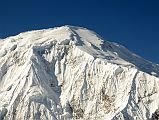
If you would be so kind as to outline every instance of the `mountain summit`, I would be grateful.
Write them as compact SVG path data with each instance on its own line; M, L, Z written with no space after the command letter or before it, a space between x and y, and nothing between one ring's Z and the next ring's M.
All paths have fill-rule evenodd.
M101 37L94 32L82 27L68 26L69 25L55 28L33 31L22 33L16 36L10 37L0 41L0 120L69 120L73 119L88 120L126 120L130 119L135 120L158 119L159 117L158 113L159 101L159 65L150 62L131 52L123 46L118 44L103 40Z

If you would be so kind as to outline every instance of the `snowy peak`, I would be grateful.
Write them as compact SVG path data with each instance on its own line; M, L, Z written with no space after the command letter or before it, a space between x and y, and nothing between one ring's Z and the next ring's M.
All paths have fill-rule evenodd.
M19 34L19 35L10 37L0 41L0 119L8 120L40 120L38 119L48 120L93 119L108 120L129 119L131 118L135 120L142 119L149 119L155 116L159 105L159 98L158 94L159 88L159 78L157 77L159 73L159 66L143 59L120 45L104 40L95 33L85 28L70 26L69 25L60 27L48 29L32 31Z
M29 37L35 37L35 41L36 40L39 38L46 38L46 37L51 39L55 39L59 44L68 44L69 41L73 41L77 43L76 44L80 45L84 44L90 46L91 46L91 44L95 46L100 46L101 43L102 45L103 40L99 39L92 31L88 30L85 28L69 26L67 25L68 26L58 27L53 29L41 30L38 31L28 32L20 34L20 36L25 37L27 35L28 38L30 33L32 35Z
M107 60L108 61L113 63L125 65L129 65L133 66L134 65L140 69L141 70L150 74L152 73L159 74L159 66L150 62L131 52L129 50L122 46L118 44L103 40L102 37L101 37L94 32L89 30L85 28L67 25L65 26L54 28L43 30L34 31L23 33L15 37L21 38L20 39L19 44L25 44L29 42L31 43L29 44L39 44L48 42L47 44L51 44L49 42L56 42L59 44L66 45L73 44L77 46L78 48L95 57Z
M158 77L159 71L159 65L154 64L129 51L129 50L122 46L118 44L103 40L101 37L94 32L89 30L85 28L67 25L60 27L34 31L26 32L22 33L16 36L10 37L0 42L1 46L0 47L1 51L0 52L0 56L4 56L4 54L7 54L7 51L10 50L12 51L12 49L25 47L30 48L31 46L33 47L37 47L41 49L45 49L45 47L50 47L55 44L63 45L67 46L69 45L73 45L77 47L81 50L89 54L94 57L106 60L112 63L128 66L135 66L141 70L150 74L152 73L154 74L155 73Z

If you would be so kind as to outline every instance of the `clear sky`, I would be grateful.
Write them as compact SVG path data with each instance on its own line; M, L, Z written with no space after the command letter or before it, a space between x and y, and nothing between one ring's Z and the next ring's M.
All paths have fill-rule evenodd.
M21 32L37 29L47 28L65 25L72 25L85 27L95 31L107 40L116 42L121 44L125 46L130 50L147 59L154 62L159 63L159 0L0 0L0 38L4 38L11 35L15 35Z

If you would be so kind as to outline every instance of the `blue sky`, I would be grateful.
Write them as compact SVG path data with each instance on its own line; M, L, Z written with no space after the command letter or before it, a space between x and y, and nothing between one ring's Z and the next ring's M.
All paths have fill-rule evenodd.
M0 38L4 38L9 36L18 34L18 33L35 29L49 28L52 27L66 25L66 24L85 27L95 31L107 40L116 42L121 44L125 46L130 50L147 59L154 62L159 63L159 4L158 0L0 0Z

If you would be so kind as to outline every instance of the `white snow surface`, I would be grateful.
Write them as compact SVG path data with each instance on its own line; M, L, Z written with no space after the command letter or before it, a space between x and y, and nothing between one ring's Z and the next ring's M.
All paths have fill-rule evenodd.
M151 119L152 115L159 107L159 65L150 62L131 52L121 45L104 40L98 35L96 33L85 28L65 25L61 27L33 31L22 33L16 36L9 37L0 41L0 120L77 120L75 119L84 120L146 120Z

